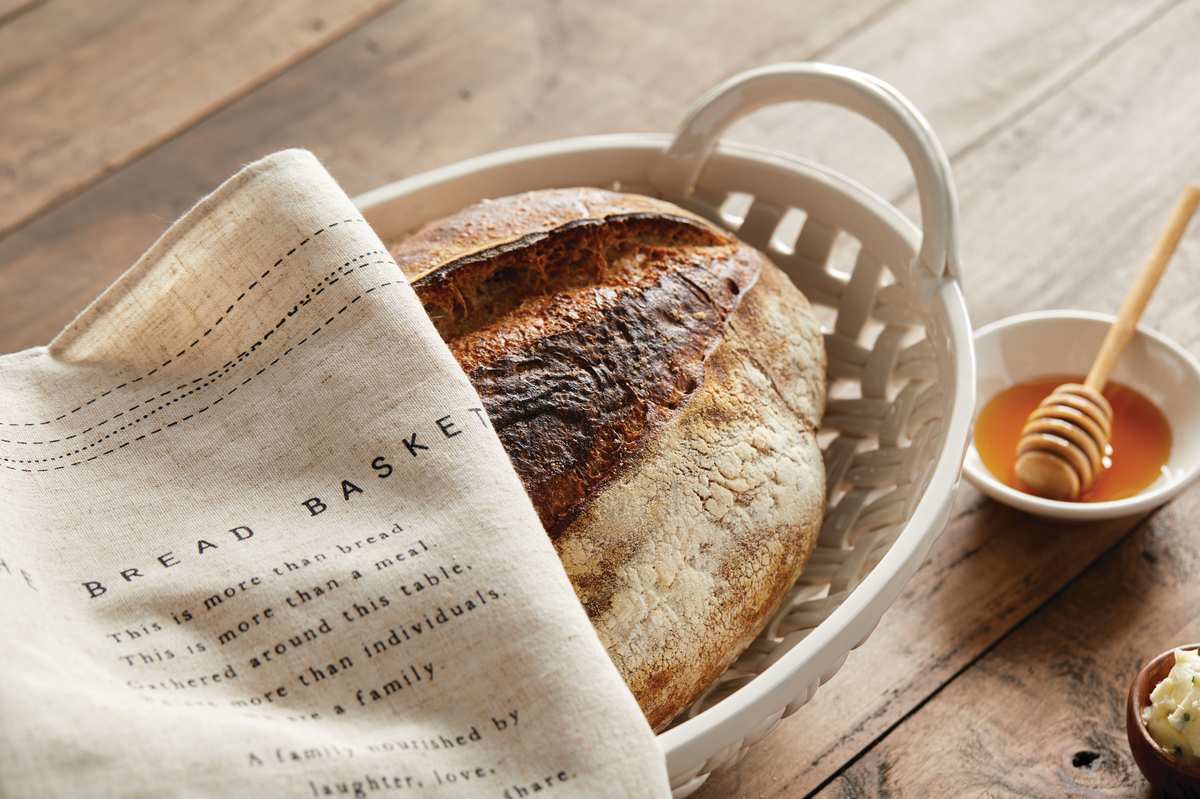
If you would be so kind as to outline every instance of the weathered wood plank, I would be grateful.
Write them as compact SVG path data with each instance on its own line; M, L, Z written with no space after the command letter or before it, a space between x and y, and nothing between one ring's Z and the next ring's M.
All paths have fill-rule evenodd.
M0 25L7 24L22 14L27 12L38 5L47 1L45 0L0 0Z
M1089 66L1109 48L1157 17L1177 0L1150 4L1134 0L1099 3L1047 3L1028 0L998 4L966 4L956 0L916 0L892 11L824 55L827 60L873 73L897 86L926 115L951 156L972 147L995 128L1020 117L1027 108ZM882 132L844 111L811 106L788 106L761 112L747 125L735 127L730 135L770 144L838 169L889 198L911 190L911 175L899 149Z
M351 192L489 150L563 136L628 129L672 129L692 99L721 78L754 64L816 54L891 6L894 0L820 0L803 3L751 2L743 4L735 27L724 5L678 1L648 7L636 0L599 4L440 2L412 0L389 12L58 209L0 241L0 351L44 343L151 243L169 222L243 163L277 149L297 145L312 148ZM146 94L158 97L167 85L147 84Z
M1042 797L1081 796L1150 796L1150 792L1131 757L1124 731L1124 701L1134 675L1147 660L1170 647L1200 641L1195 574L1200 567L1200 551L1190 522L1200 510L1200 495L1192 492L1152 517L1045 608L1031 618L854 765L820 796L864 797L1003 796Z
M827 789L822 796L944 796L951 785L968 793L1034 796L1082 795L1109 789L1129 796L1144 789L1125 744L1120 711L1124 693L1139 663L1160 650L1198 638L1194 609L1200 600L1200 585L1194 578L1200 556L1190 522L1200 508L1200 496L1193 490L1157 514L1065 591L904 722ZM1112 308L1146 252L1182 183L1200 177L1200 142L1194 134L1199 116L1193 89L1175 78L1191 60L1200 28L1200 8L1190 5L1176 8L1045 105L964 160L959 172L968 247L973 253L978 291L993 299L978 311L984 319L1031 307ZM1194 350L1200 343L1196 266L1200 261L1200 234L1191 232L1148 313L1148 322ZM1108 529L1088 526L1047 534L1032 552L1012 552L1006 570L1028 569L1053 550L1069 565L1081 560L1069 551L1113 540ZM971 522L973 534L1022 537L1031 526L1015 519L1012 526ZM886 656L871 643L854 657ZM1097 760L1084 755L1078 767L1072 762L1077 751L1099 753Z
M306 0L289 3L216 1L197 4L120 0L106 3L51 2L26 10L19 2L0 9L0 19L10 20L0 27L0 108L6 109L0 131L0 236L149 150L336 39L394 0L351 0L335 4Z
M931 560L917 575L869 641L809 703L756 747L738 767L714 777L700 797L803 795L821 784L859 751L888 730L1085 567L1133 525L1133 519L1089 527L1062 527L1040 522L984 500L979 493L965 486L959 497L959 514L934 550ZM994 143L974 144L989 121L970 114L933 123L952 150L973 143L956 165L963 224L962 243L973 322L985 321L1030 308L1063 305L1114 309L1124 283L1090 279L1091 264L1118 266L1131 275L1156 232L1157 222L1148 222L1137 238L1113 236L1086 256L1059 258L1068 238L1096 239L1093 217L1075 219L1070 235L1059 236L1060 215L1088 207L1105 218L1122 213L1099 197L1083 202L1095 184L1065 188L1079 173L1077 163L1060 164L1058 151L1044 159L1028 143L1050 119L1051 136L1063 136L1067 124L1053 125L1059 96L1075 97L1076 57L1090 67L1105 41L1122 41L1147 25L1142 13L1122 14L1086 46L1079 42L1067 51L1030 44L1027 52L1066 60L1046 63L1044 79L1034 80L1027 57L1012 61L1015 84L1045 98L1045 85L1072 85L1044 102L1051 110L1037 109L1032 131L1022 122ZM940 80L950 97L1003 85L1006 43L966 34L986 27L1020 41L1030 30L1042 30L1048 40L1075 35L1026 19L1008 28L991 25L991 9L973 5L981 20L944 6L943 25L934 36L952 36L958 19L971 46L960 63L941 62L945 69L925 76L925 86ZM1059 26L1070 29L1088 14L1056 4L1039 4L1026 10L1049 13ZM1083 130L1062 145L1083 160L1097 157L1086 143L1093 130ZM1181 269L1172 272L1162 294L1185 291L1194 278ZM1188 342L1200 340L1200 329L1187 321L1187 311L1170 332ZM1039 177L1039 187L1013 191L1006 182L1014 171ZM1026 97L1016 90L1006 102L991 101L1001 115L1026 107ZM959 90L947 75L989 75L985 85L974 82ZM1175 188L1163 189L1152 214L1165 212L1174 198ZM1132 114L1126 126L1104 137L1113 147L1135 127ZM884 42L883 23L862 36L871 39L870 53ZM897 157L889 185L898 192L906 181ZM998 60L983 68L972 66L971 53ZM1136 151L1127 163L1131 174L1145 167ZM896 80L899 86L920 92L921 80ZM1044 276L1054 275L1056 290L1048 293ZM1005 163L990 156L998 148L1008 156ZM1046 253L1055 253L1053 270L1046 269ZM903 53L892 70L905 70ZM1124 48L1138 53L1144 46L1139 42ZM886 74L888 64L870 67ZM1177 136L1190 128L1176 124Z

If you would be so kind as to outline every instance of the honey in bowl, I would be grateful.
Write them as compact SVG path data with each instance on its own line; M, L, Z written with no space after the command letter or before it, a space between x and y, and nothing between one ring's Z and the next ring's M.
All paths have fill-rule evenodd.
M1172 444L1172 435L1166 417L1149 399L1133 388L1110 380L1102 393L1113 407L1113 422L1109 451L1105 453L1102 470L1089 490L1078 498L1082 502L1098 502L1122 499L1138 494L1166 473ZM1025 422L1042 400L1063 383L1083 383L1082 376L1053 375L1008 387L988 401L978 415L974 435L976 449L986 468L1000 481L1018 490L1027 491L1015 475L1016 449Z

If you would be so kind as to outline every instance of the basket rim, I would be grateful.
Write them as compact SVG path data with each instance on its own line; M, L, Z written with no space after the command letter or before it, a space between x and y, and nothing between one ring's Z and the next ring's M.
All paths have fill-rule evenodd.
M942 307L953 354L953 403L933 473L913 512L884 556L831 613L801 642L724 700L658 735L672 776L697 772L716 752L740 742L773 714L779 714L819 679L823 683L835 673L849 652L864 641L923 560L945 526L961 474L975 402L975 365L971 326L961 286L952 275L926 279L922 292L929 303ZM354 202L365 214L397 199L475 174L548 158L622 151L651 156L665 152L675 137L660 133L614 133L560 139L487 153L391 182L354 197ZM772 149L722 140L711 158L746 159L778 169L793 171L825 183L871 211L903 237L916 254L922 234L912 221L884 198L853 179L810 160Z

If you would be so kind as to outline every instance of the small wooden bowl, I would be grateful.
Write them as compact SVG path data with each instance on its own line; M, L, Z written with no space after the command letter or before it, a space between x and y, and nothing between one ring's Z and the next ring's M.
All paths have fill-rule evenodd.
M1127 736L1134 759L1142 773L1153 787L1172 799L1200 799L1200 768L1183 764L1170 756L1154 741L1142 719L1142 710L1150 704L1149 696L1154 687L1167 676L1174 664L1174 649L1161 653L1144 666L1135 677L1128 694L1126 720ZM1200 649L1200 643L1178 647L1184 649Z

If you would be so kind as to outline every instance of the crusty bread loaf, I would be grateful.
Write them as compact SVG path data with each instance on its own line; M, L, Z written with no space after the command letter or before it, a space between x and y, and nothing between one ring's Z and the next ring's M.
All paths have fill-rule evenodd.
M390 248L478 392L604 645L636 696L652 726L659 730L707 688L756 636L802 568L814 544L824 508L824 468L815 435L825 401L825 356L819 327L804 296L763 255L680 208L649 198L587 188L535 192L481 203L429 226Z

